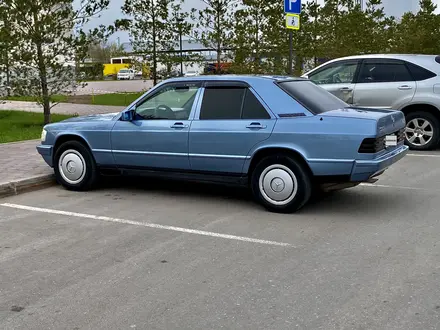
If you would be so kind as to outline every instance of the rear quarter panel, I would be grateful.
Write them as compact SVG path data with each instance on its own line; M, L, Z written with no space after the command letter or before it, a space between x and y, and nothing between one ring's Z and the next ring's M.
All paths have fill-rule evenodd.
M377 124L376 120L351 118L326 118L319 116L311 116L288 119L278 119L273 132L269 139L254 147L250 155L254 155L259 151L266 148L285 148L299 152L309 165L314 175L320 176L335 175L347 175L351 172L355 159L368 159L372 155L362 155L357 152L364 138L368 137L372 137L376 136ZM245 172L248 171L251 159L245 165Z

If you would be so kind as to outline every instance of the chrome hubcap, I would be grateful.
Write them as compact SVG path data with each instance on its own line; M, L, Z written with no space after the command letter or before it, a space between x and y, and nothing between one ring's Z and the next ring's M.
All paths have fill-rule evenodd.
M432 124L428 120L421 118L415 118L407 123L405 131L405 136L407 141L412 144L418 146L423 146L427 144L432 140L434 131Z
M277 164L268 167L261 173L259 180L259 188L262 195L269 203L276 205L285 205L291 202L296 197L298 186L297 179L293 172L287 167L283 165Z
M74 150L66 150L60 157L58 166L60 174L65 181L71 184L77 184L81 182L84 178L86 172L85 161L82 155L78 151Z

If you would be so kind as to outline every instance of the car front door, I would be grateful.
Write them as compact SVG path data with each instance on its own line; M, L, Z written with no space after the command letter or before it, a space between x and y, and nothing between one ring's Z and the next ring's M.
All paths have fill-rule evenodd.
M411 101L414 96L416 89L416 83L404 62L399 60L389 59L367 59L363 61L358 77L354 92L354 105L358 106L367 107L389 109L395 109Z
M274 127L276 119L254 91L245 84L241 83L218 82L206 83L203 93L203 97L191 127L189 141L189 149L191 169L200 172L211 172L235 174L241 174L245 160L253 146L270 137Z
M313 72L308 75L309 80L322 87L347 103L352 104L353 102L353 92L355 88L355 83L354 83L359 67L360 60L344 60L335 62L325 65L318 70Z
M201 83L194 82L166 84L150 95L136 104L135 115L133 121L118 121L113 128L111 135L112 151L116 165L123 168L156 169L176 169L189 170L188 141L188 136L192 118L194 114L194 106L201 89Z

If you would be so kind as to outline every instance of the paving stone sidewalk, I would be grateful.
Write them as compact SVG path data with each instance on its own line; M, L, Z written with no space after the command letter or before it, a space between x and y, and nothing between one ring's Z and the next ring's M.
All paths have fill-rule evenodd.
M118 112L124 109L126 107L116 106L107 106L97 105L81 104L63 103L59 103L52 108L51 112L59 114L71 114L86 115L90 114L111 113ZM0 110L18 110L36 112L42 112L43 110L41 106L34 102L12 101L0 101Z
M53 171L43 160L36 150L39 140L32 140L30 141L0 144L0 197L14 194L34 188L41 187L54 182ZM56 106L52 109L52 113L86 115L91 114L120 112L124 107L105 106L70 104L63 103ZM32 102L24 102L8 101L0 105L0 110L22 110L36 112L42 112L42 108Z
M0 184L40 175L47 175L53 173L52 169L47 165L37 151L35 147L39 144L39 140L31 140L29 141L13 143L0 144L0 171L1 175L0 180Z

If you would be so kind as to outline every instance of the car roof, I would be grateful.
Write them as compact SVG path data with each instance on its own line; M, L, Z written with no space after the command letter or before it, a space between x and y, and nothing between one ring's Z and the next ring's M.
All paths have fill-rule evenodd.
M320 65L305 74L315 71L326 65L336 62L344 60L350 60L373 59L392 59L401 60L409 62L420 65L436 72L439 72L440 67L438 62L435 60L440 56L432 54L431 55L427 54L364 54L360 55L355 55L336 58L328 61Z
M226 75L203 75L195 77L178 77L167 79L166 82L178 82L183 80L188 81L192 81L190 80L197 81L239 81L246 82L251 84L255 82L263 80L267 81L268 80L276 81L299 80L307 80L299 77L287 76L263 75L242 75L228 74Z
M435 57L438 55L417 54L387 54L383 53L385 54L364 54L348 56L335 59L335 60L348 59L355 59L376 58L381 58L400 59L409 59L426 58L430 58Z

